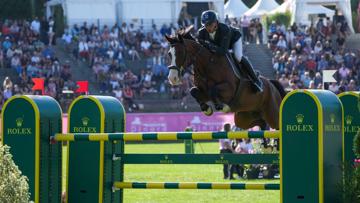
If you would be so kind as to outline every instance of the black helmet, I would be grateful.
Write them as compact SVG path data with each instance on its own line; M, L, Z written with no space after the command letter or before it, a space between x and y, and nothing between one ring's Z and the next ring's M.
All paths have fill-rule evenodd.
M216 21L218 21L218 16L216 12L212 10L206 10L208 11L204 11L201 16L201 24L204 25L208 25Z

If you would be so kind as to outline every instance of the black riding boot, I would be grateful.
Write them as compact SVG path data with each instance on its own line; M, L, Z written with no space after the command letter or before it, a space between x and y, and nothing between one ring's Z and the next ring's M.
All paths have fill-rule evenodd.
M249 74L250 78L250 79L253 83L257 90L257 91L262 92L263 90L263 86L262 82L257 75L253 67L248 59L248 58L243 56L241 62L244 66L246 68L246 72Z

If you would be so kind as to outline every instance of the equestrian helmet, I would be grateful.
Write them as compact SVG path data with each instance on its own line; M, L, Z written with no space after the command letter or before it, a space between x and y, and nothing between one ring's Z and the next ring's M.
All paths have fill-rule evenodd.
M204 11L201 16L201 23L204 27L204 25L208 25L216 21L218 21L218 16L216 12L212 10L206 10L208 11Z

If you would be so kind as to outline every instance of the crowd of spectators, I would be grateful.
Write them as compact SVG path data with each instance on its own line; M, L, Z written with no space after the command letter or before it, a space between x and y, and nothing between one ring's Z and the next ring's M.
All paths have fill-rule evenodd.
M346 91L359 91L360 67L360 50L354 51L345 49L345 42L348 35L350 34L348 26L345 21L333 22L328 18L320 18L315 25L308 26L299 26L294 24L286 29L284 25L280 25L273 22L270 26L268 34L269 40L268 45L273 54L273 60L272 58L273 67L276 72L276 77L286 89L290 90L295 89L322 89L322 70L337 70L335 78L338 82L328 84L327 88L335 93L340 93Z
M319 18L317 22L308 26L294 24L286 28L284 24L281 24L274 21L270 23L269 28L266 33L268 40L268 48L273 52L272 64L276 73L276 77L287 90L298 89L322 89L322 70L337 70L335 77L338 82L327 84L325 88L337 93L345 91L358 91L360 86L359 82L360 76L360 49L356 51L345 49L346 38L350 34L347 22L343 20L336 20L333 22L329 17ZM251 19L245 16L240 19L233 19L225 18L225 22L230 25L241 28L243 35L243 41L246 43L256 43L263 44L265 32L262 23L257 19Z
M101 92L113 94L121 100L129 101L130 105L136 108L136 104L132 103L134 98L142 98L145 93L158 93L168 95L172 98L186 98L188 88L191 84L191 74L185 75L183 85L179 87L170 87L166 81L168 59L167 55L168 45L164 38L164 34L173 34L177 28L173 25L163 25L159 30L154 24L150 31L145 31L141 25L137 26L132 23L128 24L124 23L119 27L116 23L113 27L103 26L100 30L95 24L89 25L84 23L80 26L76 25L66 30L63 39L68 44L75 42L76 46L73 50L74 55L80 60L86 61L92 69L100 88ZM266 43L267 38L268 47L274 54L272 61L273 67L276 72L276 77L287 90L302 88L322 88L322 70L332 69L337 71L336 78L338 82L330 84L328 88L336 93L343 91L359 90L359 52L354 52L345 49L344 44L349 33L346 21L333 22L328 18L320 18L315 25L305 26L294 24L287 28L283 25L272 22L266 33L260 20L243 17L241 20L225 18L225 22L241 28L243 35L243 42L248 43ZM131 67L127 61L146 61L142 63L134 63L143 67Z
M245 154L270 154L279 152L279 145L278 140L274 139L219 139L219 145L220 153ZM229 164L225 163L223 166L223 179L253 179L264 178L268 179L279 178L279 169L278 164ZM235 131L241 131L241 129L235 126L231 127L230 123L224 123L224 131L228 132ZM237 177L234 176L236 173Z
M62 89L75 89L75 83L71 80L70 65L61 63L55 56L54 50L52 46L55 45L54 21L50 18L49 20L35 18L31 21L21 20L5 20L0 22L1 35L0 36L0 69L10 69L8 72L16 72L16 75L12 77L6 76L0 89L0 107L10 97L14 95L33 94L39 94L39 92L31 90L33 85L31 78L45 78L44 94L56 98L61 104L63 100L62 93Z
M145 32L143 26L136 26L132 23L128 24L123 22L120 26L116 24L111 27L105 25L100 28L94 24L89 25L85 22L79 26L76 24L71 27L66 29L62 38L69 50L72 50L74 56L79 60L86 62L93 72L101 93L106 94L112 94L119 99L127 104L129 111L138 108L134 102L134 98L143 98L144 94L149 93L156 93L170 95L171 98L182 98L188 88L189 81L190 77L184 77L183 87L170 87L167 82L167 77L168 71L167 66L169 62L168 55L168 43L165 38L165 34L170 35L174 33L177 29L172 24L169 26L165 24L159 29L154 24L151 30ZM140 67L132 67L135 65Z
M168 84L167 78L169 59L167 54L169 46L163 35L172 35L178 28L172 24L159 27L153 25L151 30L145 31L142 25L133 23L109 26L105 25L100 28L94 24L89 25L85 22L81 25L75 25L65 29L62 39L66 49L70 53L79 61L84 61L92 71L101 93L113 95L126 103L130 111L139 108L134 99L142 99L146 93L154 93L166 95L170 98L181 98L185 101L188 95L187 91L191 85L192 73L185 73L181 87L173 87ZM259 20L244 17L240 20L225 18L225 22L242 29L244 43L265 43L267 37L268 48L273 52L272 64L276 73L276 77L286 89L309 88L322 88L322 70L337 70L336 78L338 82L329 84L328 88L335 93L346 91L359 90L360 68L360 51L353 51L345 49L345 42L349 32L348 24L344 21L333 22L328 18L321 18L312 26L293 25L287 28L283 25L275 22L270 23L267 33ZM47 20L35 18L31 21L21 20L5 20L0 22L1 33L0 40L0 68L6 68L16 70L17 78L6 78L1 88L0 101L2 105L11 96L17 94L37 94L31 90L32 85L31 78L36 77L45 77L45 94L53 96L61 102L63 95L63 90L73 90L77 87L71 76L71 69L69 63L60 62L55 56L53 47L56 42L55 23L51 17Z

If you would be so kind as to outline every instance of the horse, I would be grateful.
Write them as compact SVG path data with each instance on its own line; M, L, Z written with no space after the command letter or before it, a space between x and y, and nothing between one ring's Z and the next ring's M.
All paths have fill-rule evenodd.
M179 85L181 80L181 74L189 64L193 65L194 79L194 87L191 88L190 92L200 106L203 113L209 116L213 113L213 108L206 103L212 102L216 110L227 112L234 112L234 117L235 125L243 129L249 129L255 126L259 126L263 129L268 126L274 129L279 129L279 111L281 102L286 93L281 84L275 80L270 80L262 76L259 76L263 84L263 91L256 93L250 80L243 76L238 78L231 67L231 60L226 56L217 55L211 52L188 34L184 33L180 34L179 33L174 36L164 36L171 46L168 53L172 64L168 65L169 71L168 78L171 85Z

